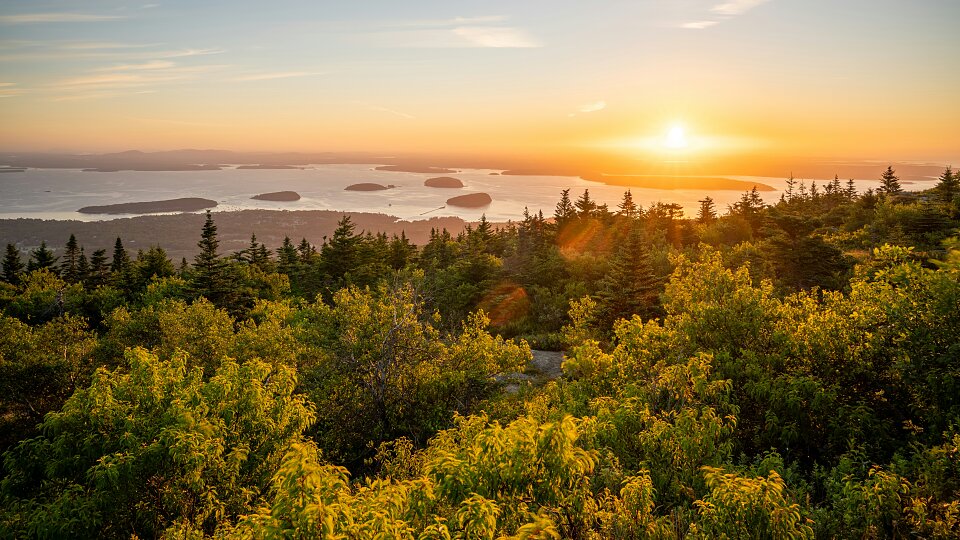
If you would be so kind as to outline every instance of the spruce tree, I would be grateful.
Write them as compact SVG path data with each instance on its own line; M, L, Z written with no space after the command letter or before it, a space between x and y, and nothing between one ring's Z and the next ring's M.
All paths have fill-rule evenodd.
M902 192L898 176L896 176L895 172L891 165L888 167L881 176L881 185L876 191L888 194L897 194Z
M19 284L21 276L25 268L20 255L20 251L12 244L8 243L6 246L6 252L2 264L2 272L4 281L14 285Z
M201 233L201 238L197 245L201 251L194 257L193 274L193 290L199 296L205 297L216 305L221 305L229 285L226 281L226 264L218 255L219 240L217 234L217 227L208 209Z
M77 281L84 282L89 278L91 266L83 248L81 245L77 266Z
M60 266L60 273L64 280L70 283L75 283L80 281L79 270L79 262L81 250L74 234L71 234L67 243L65 249Z
M717 215L716 214L714 202L711 197L708 196L703 199L698 201L700 204L697 220L700 223L706 223L711 222L716 219Z
M297 251L289 237L285 237L281 247L277 249L278 262L277 263L278 271L289 276L296 276L299 259Z
M116 239L112 256L112 262L110 268L112 273L118 276L126 271L130 264L130 259L123 245L121 238L117 237Z
M633 200L632 194L630 190L624 192L622 200L618 205L619 210L617 214L630 219L632 219L639 217L640 213L639 209Z
M576 217L577 213L576 209L571 201L569 194L570 188L562 190L561 199L556 206L554 218L558 228L561 228Z
M596 202L592 200L589 194L589 190L585 188L584 192L574 205L577 211L577 215L582 219L584 219L592 217L598 208Z
M618 249L612 260L610 269L600 284L598 295L598 303L601 319L609 325L621 318L630 318L634 313L644 318L651 318L657 314L658 302L659 284L651 266L648 243L640 227L634 227L627 239Z
M957 194L960 193L960 172L954 173L949 165L940 176L936 189L939 192L941 200L948 203L952 201Z
M88 282L91 287L96 287L106 284L108 280L110 272L110 265L107 258L105 248L94 251L90 259L90 271L88 277Z
M27 271L30 272L41 269L47 269L57 274L55 266L58 257L54 256L52 251L48 249L45 241L42 241L40 246L35 250L31 252L31 257L27 265Z

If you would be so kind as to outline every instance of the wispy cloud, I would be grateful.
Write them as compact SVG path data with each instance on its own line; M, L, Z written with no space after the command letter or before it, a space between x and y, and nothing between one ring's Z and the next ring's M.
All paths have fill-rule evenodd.
M31 13L12 15L4 15L0 16L0 24L28 24L51 23L71 23L112 21L124 19L127 17L116 15L107 15L76 13L57 12L50 13Z
M25 92L22 89L18 88L16 83L8 82L0 82L0 98L14 97L15 96L21 95Z
M453 34L464 39L470 44L477 47L506 48L521 48L540 47L541 44L521 29L512 27L467 26L463 26L452 29Z
M521 48L540 47L541 43L525 29L504 24L508 19L501 15L458 17L447 19L437 19L398 21L373 25L377 30L367 35L387 46L426 48L446 48L467 47L490 48Z
M686 29L702 29L710 27L718 24L718 21L697 21L693 22L684 23L679 27Z
M579 114L586 114L600 111L606 108L607 105L605 101L601 100L590 102L584 104L579 107L577 111L569 114L568 116L573 117Z
M133 64L126 64L110 66L98 68L94 71L106 72L121 71L130 71L151 70L166 69L175 67L177 65L172 62L164 60L154 60L149 62Z
M713 12L725 16L734 16L742 13L768 1L769 0L734 0L714 6L711 10Z
M691 29L696 30L705 29L716 25L723 21L739 15L770 0L732 0L712 6L709 11L713 14L714 18L709 20L701 20L682 23L679 27L685 29Z
M323 75L323 72L293 71L287 72L260 73L244 75L237 77L232 80L239 81L259 81L279 79L293 78L319 75Z

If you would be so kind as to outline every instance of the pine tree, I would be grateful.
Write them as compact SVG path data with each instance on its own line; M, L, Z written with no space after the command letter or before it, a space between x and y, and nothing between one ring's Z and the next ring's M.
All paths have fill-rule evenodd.
M93 252L90 261L90 270L88 278L88 283L92 288L106 284L108 280L110 272L110 265L107 258L105 249L100 249Z
M556 206L554 218L558 228L561 228L576 217L577 213L576 209L572 203L569 194L570 188L562 190L561 199Z
M902 192L898 176L895 175L895 172L891 165L888 167L881 176L881 185L876 191L887 194L897 194Z
M77 266L77 281L84 282L89 278L91 268L90 263L86 255L83 247L81 245Z
M708 196L703 199L698 201L700 204L697 220L700 223L706 223L711 222L716 219L717 215L716 214L714 202L711 197Z
M344 216L338 223L338 227L334 232L329 243L322 248L322 256L323 266L326 274L335 280L342 280L347 273L353 272L356 267L358 256L358 249L361 237L354 234L355 227L351 220L350 216Z
M311 264L317 255L317 250L303 237L297 248L298 255L300 262L306 265Z
M81 249L79 246L74 234L71 234L67 243L65 249L60 266L60 273L64 280L70 283L75 283L80 281L78 265Z
M224 307L230 286L227 282L226 269L226 263L218 255L219 241L217 235L217 228L212 218L211 212L207 210L206 217L201 233L201 238L197 245L200 249L200 253L195 256L194 260L192 282L193 291L199 296L205 297L216 305Z
M3 278L6 282L14 285L19 284L21 276L25 268L20 255L20 251L12 244L6 244L6 252L2 264L2 268Z
M640 213L636 204L634 203L631 191L627 190L624 194L622 200L618 205L619 210L618 214L627 218L633 219L639 217Z
M40 246L35 250L31 252L31 257L27 265L27 271L30 272L41 269L47 269L57 274L55 266L58 257L54 256L52 251L48 249L45 241L42 241Z
M849 201L853 201L857 197L857 192L853 177L847 180L847 186L845 192L845 196Z
M117 237L114 247L111 266L111 272L116 275L120 275L128 269L130 264L130 259L124 247L120 237Z
M640 227L635 227L626 240L620 247L614 256L609 271L600 284L598 295L598 304L602 320L609 324L621 318L629 318L635 314L647 319L657 314L659 283L651 267L647 241Z
M277 249L278 263L278 271L289 276L295 276L297 272L299 260L298 254L296 249L289 237L285 237L280 248Z
M584 192L574 205L577 210L578 216L582 219L593 217L594 214L598 208L596 202L591 199L589 194L589 190L585 188Z
M939 178L939 182L935 188L939 193L942 201L947 203L951 202L960 190L960 172L954 173L949 165L944 171Z

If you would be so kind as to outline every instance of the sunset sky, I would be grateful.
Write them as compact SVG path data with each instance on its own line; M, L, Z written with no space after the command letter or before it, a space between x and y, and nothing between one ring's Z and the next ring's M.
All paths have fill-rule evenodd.
M106 1L62 2L5 0L0 9L0 150L72 151L161 150L193 147L241 150L539 153L599 150L628 154L660 151L796 155L851 159L916 160L960 164L960 0L757 0L301 1Z

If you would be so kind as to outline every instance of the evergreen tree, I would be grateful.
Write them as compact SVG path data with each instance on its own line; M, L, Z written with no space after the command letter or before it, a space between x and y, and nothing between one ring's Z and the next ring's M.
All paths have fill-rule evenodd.
M279 272L293 277L297 274L299 259L296 248L289 237L285 237L281 246L277 251L278 260L277 264Z
M393 235L390 245L388 258L390 267L396 270L401 270L407 266L411 261L416 251L416 247L411 244L402 230L400 236Z
M217 235L217 228L208 209L201 233L201 238L197 245L201 249L194 259L192 282L193 291L196 295L205 297L216 305L222 307L226 305L228 299L226 298L231 286L227 281L226 268L226 262L218 256L219 241Z
M88 277L88 284L93 288L106 284L108 280L110 272L110 265L107 258L105 248L94 251L90 259L90 271Z
M334 232L329 243L322 247L322 260L325 273L333 279L339 282L349 273L355 270L358 259L358 248L362 238L354 234L355 227L351 220L350 216L346 215L338 223L338 227Z
M20 251L12 244L8 243L6 246L6 252L2 264L3 279L8 283L13 284L18 284L21 276L25 268L20 255Z
M91 266L83 248L81 245L77 266L77 280L80 282L85 282L88 278L90 274Z
M78 267L81 250L76 239L74 234L71 234L65 248L64 254L60 266L60 273L64 280L70 283L75 283L80 281L79 271Z
M27 265L27 271L30 272L41 269L47 269L55 273L56 273L55 265L58 258L54 256L52 251L48 249L45 241L42 241L40 246L35 250L31 252L31 257Z
M895 172L891 165L888 167L881 176L881 185L876 191L887 194L897 194L902 192L898 176L896 176Z
M624 194L622 200L618 205L619 210L617 214L630 219L632 219L639 217L640 213L638 206L634 203L631 191L627 190Z
M575 218L577 214L576 209L571 201L569 194L570 188L562 190L561 199L556 206L554 218L558 228L562 228L567 223Z
M630 318L634 313L646 319L657 315L659 284L650 263L648 243L640 227L634 227L627 239L618 249L611 262L610 269L599 285L598 304L602 320L609 324L621 318Z
M958 193L960 193L960 172L954 173L949 165L940 176L936 189L939 193L942 201L947 203L951 202Z
M117 237L115 243L112 257L111 270L112 273L119 276L125 272L129 267L130 263L130 259L124 247L120 237Z
M853 178L849 178L847 182L847 186L845 191L845 195L848 200L852 201L856 198L857 192Z
M306 265L310 265L317 256L317 249L308 242L304 237L303 237L297 248L298 255L300 262Z
M703 199L698 201L700 204L697 220L700 223L706 223L714 221L717 217L714 202L711 197L708 196Z
M151 246L147 252L138 256L135 266L139 281L141 286L145 286L152 278L160 278L173 276L176 272L172 262L167 256L166 251L162 248L158 246Z
M584 192L574 205L577 211L577 215L582 219L593 217L598 207L595 201L592 200L589 194L589 190L585 188Z

